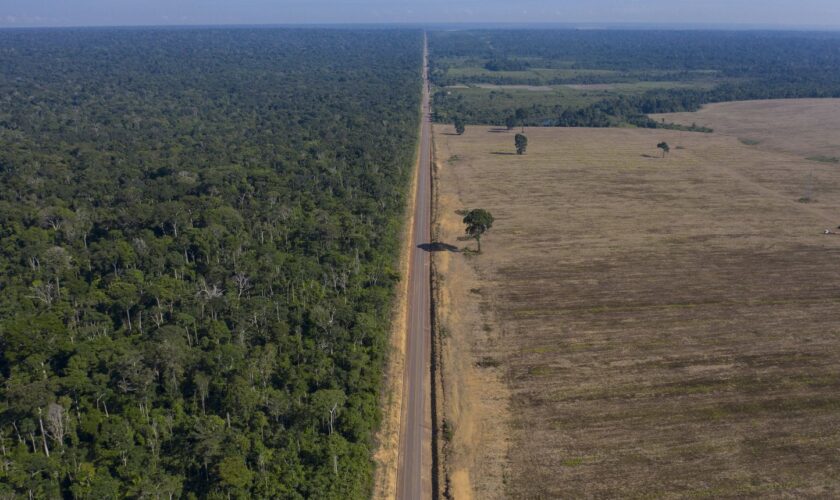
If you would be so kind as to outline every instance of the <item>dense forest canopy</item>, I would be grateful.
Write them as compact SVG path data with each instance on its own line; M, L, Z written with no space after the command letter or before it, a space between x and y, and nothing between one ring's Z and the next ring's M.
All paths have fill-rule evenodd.
M361 498L369 495L372 473L371 451L385 350L398 234L418 130L422 39L420 31L280 29L71 29L0 31L0 296L0 496L102 498L140 497L261 498Z
M576 102L529 106L529 125L608 126L629 123L642 126L658 126L643 115L648 113L697 110L704 103L736 100L807 97L840 97L840 33L827 32L567 30L474 30L464 31L434 32L430 38L434 82L440 87L463 84L534 85L607 84L660 81L674 87L638 92L623 92L617 88L610 96L594 100L581 98ZM456 114L473 123L503 124L506 116L514 111L515 103L509 110L474 107L459 92L442 90L435 95L437 120L448 121ZM675 86L673 82L698 84ZM521 61L519 68L510 62ZM520 71L527 67L536 71Z
M760 74L773 74L792 69L830 73L828 66L836 67L840 60L840 33L831 32L737 31L709 31L559 30L476 30L464 31L433 32L431 40L433 53L437 58L456 57L472 57L492 60L526 58L539 61L538 67L562 67L584 69L639 70L716 70L731 76L754 76Z

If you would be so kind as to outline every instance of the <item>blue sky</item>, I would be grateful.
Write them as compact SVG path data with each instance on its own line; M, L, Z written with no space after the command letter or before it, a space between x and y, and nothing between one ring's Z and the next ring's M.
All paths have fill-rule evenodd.
M170 25L175 24L275 24L298 23L366 23L399 22L405 23L470 22L631 23L732 24L840 27L840 0L0 0L0 26Z

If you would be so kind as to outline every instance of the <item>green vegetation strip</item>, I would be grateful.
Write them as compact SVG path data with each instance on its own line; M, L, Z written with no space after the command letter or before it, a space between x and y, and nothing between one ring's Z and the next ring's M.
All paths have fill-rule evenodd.
M826 163L840 163L840 158L821 155L817 156L813 156L805 158L811 161Z

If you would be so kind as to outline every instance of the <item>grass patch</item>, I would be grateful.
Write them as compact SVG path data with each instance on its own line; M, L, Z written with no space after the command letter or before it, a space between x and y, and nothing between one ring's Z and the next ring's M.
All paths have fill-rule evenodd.
M458 66L449 68L446 73L447 81L457 81L462 80L468 83L495 83L501 80L508 84L543 84L554 82L579 79L583 78L590 79L604 79L609 80L628 79L619 72L612 70L586 69L533 68L514 71L492 71L483 67L473 66Z
M533 377L543 377L547 376L551 374L551 369L547 366L535 366L528 369L528 374Z
M819 155L815 156L811 156L806 158L807 160L825 163L840 163L840 158L836 157L832 157L823 155Z
M539 354L552 353L560 351L562 347L558 345L546 345L544 346L530 347L526 349L523 349L523 353L530 353Z
M583 458L569 458L571 459L566 459L562 461L562 465L565 467L575 467L583 465L585 462Z

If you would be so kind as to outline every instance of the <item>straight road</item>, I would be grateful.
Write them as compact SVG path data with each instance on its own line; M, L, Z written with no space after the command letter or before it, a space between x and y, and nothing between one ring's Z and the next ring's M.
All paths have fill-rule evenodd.
M430 255L418 246L430 242L431 198L431 129L428 72L428 42L424 33L423 96L417 187L414 217L412 253L410 257L406 359L402 408L397 486L397 498L401 500L417 500L431 498L431 450L430 429L428 424L430 412L428 392L429 387L430 337L431 310L430 305Z

